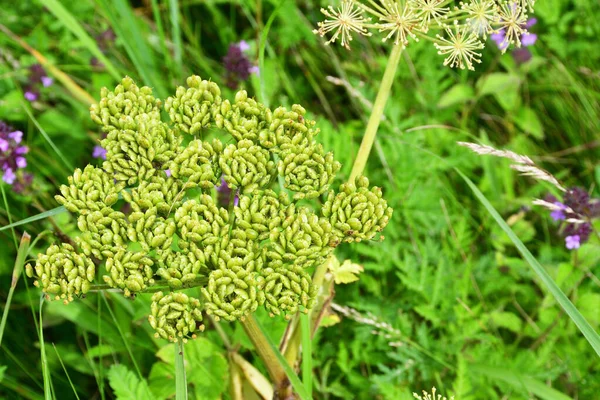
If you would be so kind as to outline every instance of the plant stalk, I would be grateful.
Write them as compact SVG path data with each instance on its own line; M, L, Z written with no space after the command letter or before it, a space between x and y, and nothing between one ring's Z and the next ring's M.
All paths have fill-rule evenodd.
M176 400L187 400L188 396L187 391L187 383L185 367L184 348L183 341L180 337L174 345L175 351L176 379Z
M28 233L24 232L22 236L15 263L12 275L11 283L8 296L4 308L4 310L0 324L0 347L1 345L3 336L6 325L8 314L9 313L13 295L24 266L27 253L28 253L31 237Z
M365 133L350 175L349 181L352 182L363 173L367 161L376 136L377 131L380 124L387 101L390 95L391 89L403 49L400 45L395 45L392 49L379 89L373 108L368 121Z
M242 322L242 325L247 335L252 342L259 356L262 360L266 367L269 375L275 386L276 391L282 383L287 381L287 376L275 353L269 344L267 339L262 332L258 325L254 316L249 314Z

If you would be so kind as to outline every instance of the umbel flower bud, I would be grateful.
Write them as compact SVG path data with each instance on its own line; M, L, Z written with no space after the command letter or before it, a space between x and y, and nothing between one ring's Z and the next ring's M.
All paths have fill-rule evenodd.
M139 88L127 77L111 92L103 88L101 101L91 109L92 118L108 133L102 144L107 150L106 159L101 168L90 166L75 171L55 198L77 217L77 226L81 234L74 238L75 247L67 244L51 246L27 272L50 298L63 298L66 302L89 291L93 281L101 281L133 298L138 293L169 287L170 293L157 292L153 295L149 321L159 337L173 341L192 337L201 329L203 313L228 321L241 320L263 306L272 316L279 315L289 318L299 311L306 312L313 304L316 294L309 269L323 262L341 241L370 240L388 224L392 212L378 187L369 189L368 179L361 177L354 183L342 185L339 193L329 189L341 165L314 140L318 131L314 122L305 118L306 110L298 105L273 111L241 91L236 94L233 104L220 98L220 89L215 83L193 76L188 79L188 88L178 88L176 95L166 100L165 108L171 119L170 123L160 121L160 103L146 87ZM217 190L223 179L231 191L228 206L218 204ZM178 291L198 286L203 298L195 299ZM96 264L104 276L95 277ZM326 197L323 207L316 199Z

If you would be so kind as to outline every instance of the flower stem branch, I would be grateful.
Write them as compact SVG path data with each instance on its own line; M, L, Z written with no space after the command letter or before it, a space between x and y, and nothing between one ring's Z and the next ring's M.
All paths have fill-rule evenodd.
M377 131L380 124L387 101L390 95L391 89L402 52L402 46L393 46L379 89L372 111L367 124L366 130L354 163L350 176L349 181L352 182L363 173L367 161L376 136Z

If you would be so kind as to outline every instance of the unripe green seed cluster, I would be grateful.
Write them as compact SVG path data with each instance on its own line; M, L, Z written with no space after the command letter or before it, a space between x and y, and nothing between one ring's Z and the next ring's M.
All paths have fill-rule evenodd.
M74 248L70 244L64 243L61 246L53 245L49 247L45 254L39 252L35 267L27 263L26 270L27 277L35 278L34 285L42 287L47 295L53 295L54 299L63 299L66 304L73 300L73 296L85 294L89 291L91 282L95 279L95 265L90 259L80 254L76 253Z
M393 211L382 196L382 190L376 186L369 190L369 180L364 176L357 179L356 183L346 183L341 185L339 194L330 190L322 209L323 216L329 219L338 238L344 241L349 242L373 239L388 223L391 218Z
M91 290L94 281L119 289L129 298L141 293L168 289L169 293L158 292L153 295L149 321L158 336L172 341L192 337L202 328L203 313L226 321L242 320L262 306L271 314L288 318L300 311L307 311L314 303L316 292L309 269L322 263L341 241L370 240L388 223L392 213L378 188L369 189L366 177L342 186L339 194L330 188L341 165L313 139L318 133L314 122L306 118L306 110L299 105L271 110L242 91L237 93L233 102L222 98L219 86L194 75L164 103L171 122L160 121L160 103L147 87L138 87L127 77L111 92L103 88L101 101L91 108L92 119L108 134L101 144L107 149L107 158L101 167L88 166L82 170L77 169L55 198L77 217L77 226L82 234L74 238L75 245L51 246L45 254L39 255L35 267L27 266L27 272L50 298L62 298L68 301ZM222 178L232 191L229 204L220 204L216 194ZM201 298L194 298L178 291L194 287L200 287ZM96 264L102 276L96 277Z
M196 338L195 332L204 330L201 301L180 292L176 292L165 294L158 292L152 296L152 300L150 314L148 319L151 326L156 332L154 337L166 339L175 343L180 338L185 341L189 338Z

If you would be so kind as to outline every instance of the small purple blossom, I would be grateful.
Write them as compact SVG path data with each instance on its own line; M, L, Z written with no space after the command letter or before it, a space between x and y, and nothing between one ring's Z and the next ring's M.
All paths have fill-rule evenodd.
M501 51L505 50L508 46L508 41L506 41L504 28L503 29L489 36L495 42L497 46Z
M532 18L528 19L525 25L526 28L528 29L536 24L537 24L537 18Z
M29 101L32 102L37 100L39 96L39 94L35 92L30 91L26 91L24 94L24 98Z
M527 47L532 46L536 43L537 39L537 35L532 33L524 33L521 37L521 41L522 45Z
M8 135L9 138L14 140L17 144L21 142L22 141L23 133L22 131L15 131L8 133Z
M93 147L92 157L94 158L106 160L106 153L107 153L106 149L101 146L97 145Z
M3 181L10 185L12 185L14 182L16 178L16 176L11 168L9 167L4 170L3 178L2 176Z
M25 158L23 157L17 157L16 160L16 164L18 168L24 168L27 166L27 162Z
M53 83L53 78L47 76L43 76L42 78L41 76L41 82L44 87L48 87L52 85Z
M167 169L164 171L167 177L171 177L172 175L171 170L169 169Z
M565 214L563 210L567 209L568 208L564 204L557 201L553 204L558 207L559 207L559 209L552 211L550 215L555 221L562 220L566 218Z
M567 236L565 239L565 244L566 248L570 250L577 249L579 248L581 244L579 235L575 235L571 236Z
M250 45L245 41L243 40L238 43L238 45L239 49L243 52L245 52L249 50L250 49Z
M6 183L11 185L16 184L20 184L24 188L29 185L25 179L25 174L17 170L27 167L27 161L24 155L29 151L26 146L19 145L23 139L23 132L14 129L5 123L0 121L0 164L2 171L2 180Z

